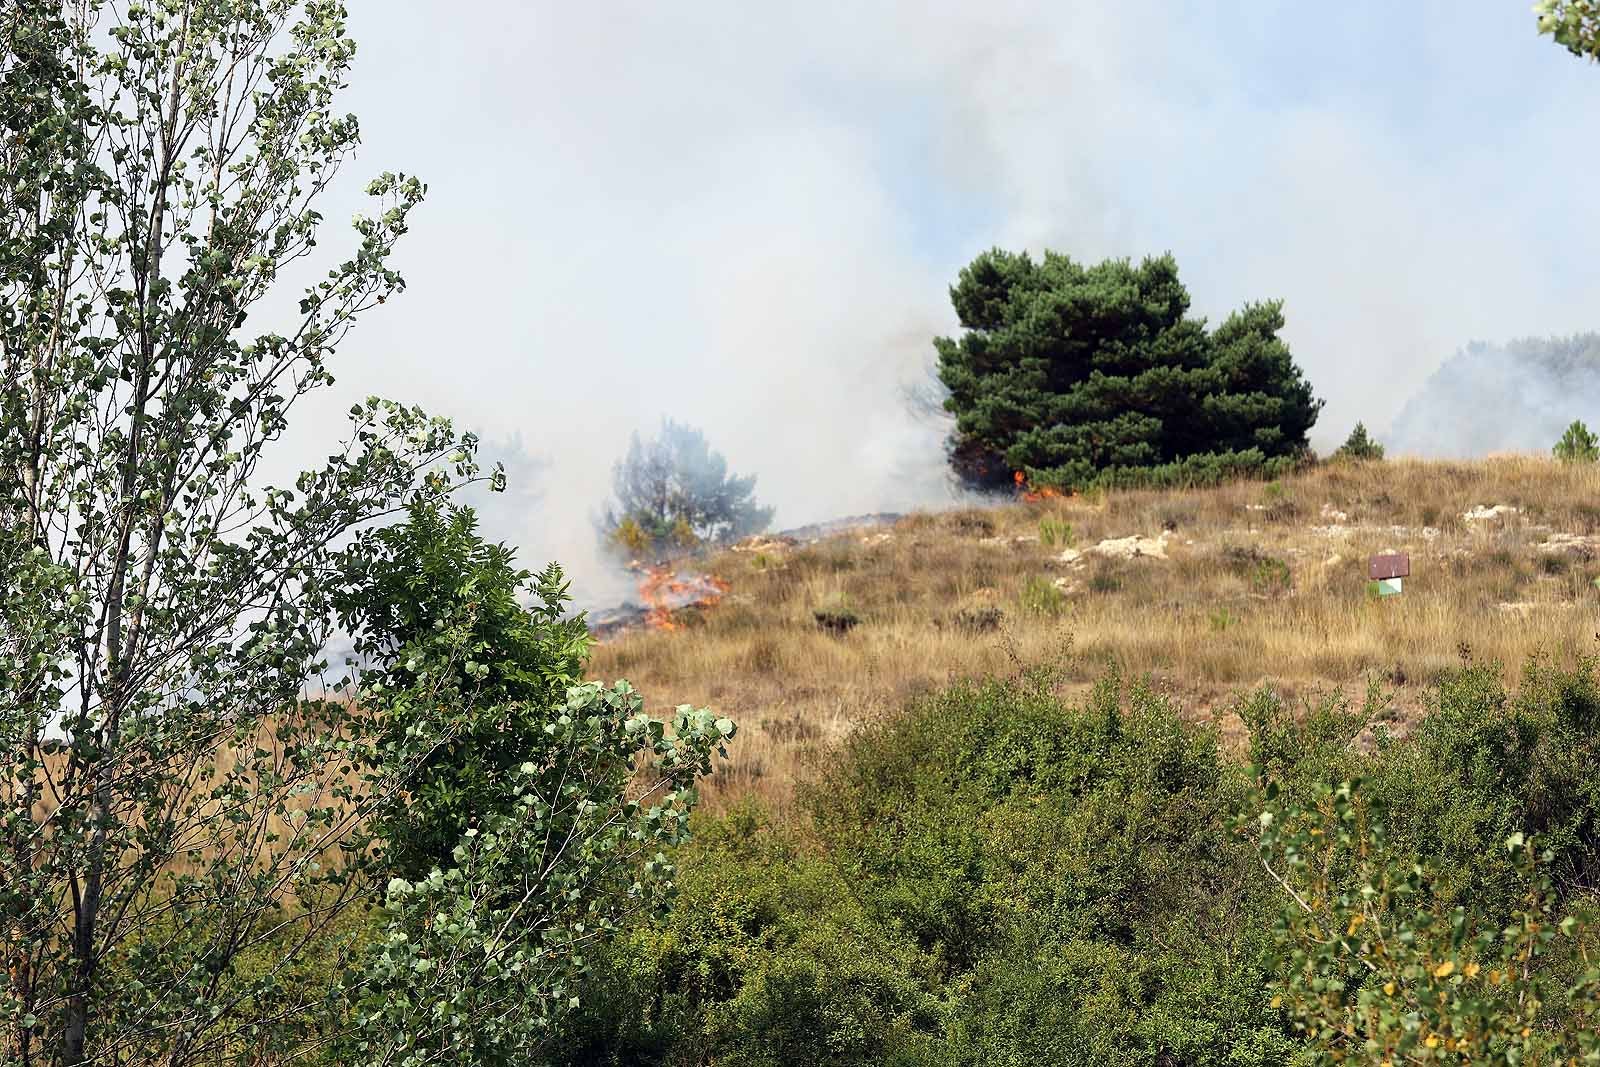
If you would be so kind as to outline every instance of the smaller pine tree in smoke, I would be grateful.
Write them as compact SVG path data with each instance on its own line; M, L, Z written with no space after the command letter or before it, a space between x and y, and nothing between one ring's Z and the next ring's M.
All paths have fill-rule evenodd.
M1575 420L1568 427L1562 437L1553 448L1552 452L1556 459L1569 463L1591 463L1600 458L1600 439L1580 420Z
M1384 446L1371 436L1363 422L1358 421L1346 440L1334 453L1335 458L1355 460L1383 460L1385 453Z
M701 431L666 418L657 437L646 443L635 432L626 455L613 469L613 499L600 522L601 536L609 548L634 557L659 559L703 545L724 543L766 529L774 510L760 505L754 497L755 477L731 474L726 459L710 447Z

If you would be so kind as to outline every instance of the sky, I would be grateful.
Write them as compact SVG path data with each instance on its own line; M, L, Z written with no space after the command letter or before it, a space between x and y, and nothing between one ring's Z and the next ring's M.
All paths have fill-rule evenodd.
M1284 299L1289 345L1327 405L1312 444L1331 449L1360 418L1380 433L1441 360L1468 342L1600 328L1600 201L1589 188L1600 168L1600 71L1537 35L1526 0L1340 4L1143 2L790 4L348 0L359 53L345 105L361 118L364 144L323 207L330 221L360 210L364 181L385 169L419 174L430 189L395 260L411 287L361 323L332 366L340 379L297 447L313 455L352 398L380 392L452 417L497 444L516 436L513 494L498 509L494 534L519 542L529 564L554 556L584 571L595 567L592 523L629 436L670 416L701 428L737 471L753 473L780 526L869 511L936 505L947 497L938 426L906 399L928 377L934 336L954 330L947 289L962 266L987 247L1061 251L1083 261L1173 252L1199 312L1215 322L1246 300ZM331 225L323 243L345 248Z

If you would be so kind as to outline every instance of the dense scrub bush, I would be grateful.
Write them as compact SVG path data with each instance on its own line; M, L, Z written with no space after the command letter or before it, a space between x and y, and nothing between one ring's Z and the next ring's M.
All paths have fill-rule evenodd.
M1251 850L1231 829L1231 813L1244 798L1244 777L1226 766L1211 735L1184 725L1161 699L1137 687L1125 700L1114 677L1085 705L1071 708L1030 682L961 685L855 737L809 800L811 840L753 828L748 816L716 825L680 857L682 895L670 919L637 927L612 947L564 1063L906 1063L1282 1063L1290 1048L1267 1001L1265 924L1273 899L1250 870Z
M703 826L700 839L684 854L677 907L666 920L635 926L604 953L578 1022L562 1050L560 1062L575 1065L690 1065L710 1062L755 1067L821 1063L863 1065L933 1062L935 1040L942 1027L943 1006L931 958L880 927L862 906L838 870L787 833L773 830L748 810Z
M1359 778L1365 794L1387 812L1386 824L1392 847L1437 870L1440 891L1483 912L1509 913L1524 878L1501 845L1514 833L1528 834L1552 852L1551 877L1561 893L1600 886L1600 783L1592 771L1600 762L1600 683L1593 660L1569 668L1538 658L1525 666L1521 685L1513 694L1502 684L1499 664L1469 664L1440 678L1427 714L1409 739L1393 740L1379 728L1375 750L1363 756L1352 743L1368 723L1381 720L1382 697L1375 686L1360 707L1336 694L1297 711L1265 691L1252 695L1239 709L1251 735L1251 761L1260 786L1272 785L1305 805L1330 784Z
M1286 790L1308 794L1331 778L1336 780L1356 775L1364 764L1351 745L1368 721L1374 719L1383 705L1380 689L1370 686L1364 706L1354 707L1343 693L1331 693L1297 710L1270 689L1263 688L1247 696L1236 708L1250 735L1249 762L1260 786L1273 783Z
M1499 664L1467 665L1440 678L1427 714L1411 738L1397 742L1380 731L1375 751L1363 756L1350 745L1366 724L1380 719L1382 700L1375 687L1363 707L1353 707L1337 694L1297 712L1267 692L1256 693L1239 708L1251 734L1251 759L1261 785L1272 783L1304 802L1330 783L1360 778L1366 794L1388 812L1388 834L1417 860L1439 867L1442 887L1479 908L1506 908L1521 877L1500 846L1514 832L1534 836L1553 852L1552 875L1558 887L1600 886L1600 783L1592 772L1600 758L1600 684L1593 661L1568 668L1536 658L1525 666L1521 687L1513 694L1502 684Z
M1600 886L1600 752L1600 688L1592 661L1568 669L1541 659L1527 664L1520 688L1513 695L1502 685L1498 665L1470 666L1441 680L1431 712L1409 742L1385 746L1369 787L1391 812L1392 833L1441 868L1445 882L1460 901L1481 908L1506 908L1518 882L1514 866L1498 845L1513 833L1527 833L1553 852L1551 874L1558 887Z
M1078 939L1003 942L984 959L971 978L972 989L950 1022L947 1063L1000 1067L1028 1067L1035 1064L1286 1064L1299 1052L1279 1024L1260 971L1251 965L1229 972L1215 938L1185 930L1163 955L1150 955L1138 948ZM1242 958L1264 957L1270 946L1265 925L1247 930L1238 942Z
M1409 739L1362 740L1386 708L1376 685L1360 703L1336 695L1295 708L1265 690L1238 705L1252 737L1248 767L1224 758L1211 731L1182 721L1162 697L1110 675L1081 704L1064 704L1042 677L958 684L852 736L805 799L802 824L779 832L748 813L702 825L699 839L678 854L682 894L671 916L632 926L609 950L562 1062L628 1064L1186 1065L1309 1064L1334 1054L1364 1064L1369 1033L1385 1048L1431 1053L1430 1034L1461 1052L1512 1040L1516 1020L1534 1020L1526 1048L1543 1049L1575 1027L1595 988L1581 982L1596 937L1583 931L1596 875L1600 690L1592 664L1569 669L1536 660L1515 693L1505 691L1496 666L1466 666L1442 680L1431 715ZM1381 962L1359 938L1328 938L1365 908L1372 926L1405 935L1410 955L1394 964L1394 995L1354 973ZM1386 813L1380 849L1353 831L1335 801L1339 782L1361 781L1362 803ZM1298 813L1297 868L1255 817L1265 809ZM1298 907L1279 878L1302 888L1315 883L1316 923L1282 918ZM1455 957L1464 979L1432 974L1448 946L1471 943ZM1380 1015L1396 1004L1428 1021L1425 1031ZM1501 959L1533 946L1529 974L1511 974ZM1574 937L1543 937L1569 914ZM1519 833L1545 859L1506 846Z
M1600 793L1593 776L1600 736L1600 693L1593 661L1568 668L1537 658L1527 664L1519 690L1507 692L1498 664L1466 665L1440 680L1429 713L1412 737L1400 742L1379 734L1375 751L1363 756L1350 743L1381 705L1375 689L1361 711L1333 698L1295 715L1268 694L1255 695L1241 710L1252 732L1252 759L1263 797L1262 856L1285 880L1277 988L1287 1009L1326 1052L1359 1062L1405 1061L1441 1050L1468 1063L1543 1062L1557 1050L1579 1055L1570 1039L1587 1031L1600 989L1586 972L1595 959L1593 911L1600 840Z
M941 961L958 995L952 1004L948 1053L955 1063L1158 1063L1280 1062L1287 1047L1265 1002L1263 941L1244 920L1267 904L1242 843L1229 832L1231 813L1242 800L1242 779L1224 764L1211 734L1182 723L1165 701L1139 686L1124 698L1113 674L1082 707L1067 707L1046 691L1024 683L960 686L930 701L900 722L861 734L851 745L842 770L814 802L816 826L852 884L872 887L869 903L884 925L905 932Z

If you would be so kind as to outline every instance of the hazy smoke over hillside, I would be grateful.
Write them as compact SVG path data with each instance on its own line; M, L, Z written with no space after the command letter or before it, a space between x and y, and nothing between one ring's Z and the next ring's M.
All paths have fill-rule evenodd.
M1600 425L1600 334L1588 333L1562 338L1516 340L1504 345L1471 344L1443 363L1408 402L1397 417L1385 441L1394 452L1425 456L1478 456L1497 451L1548 451L1574 418Z
M630 436L671 417L700 427L786 528L837 516L938 505L950 500L943 425L909 410L903 394L927 377L934 337L956 329L946 287L985 248L1057 249L1085 261L1172 251L1211 323L1249 299L1286 299L1286 338L1327 406L1312 443L1331 451L1358 418L1381 428L1461 338L1581 330L1600 297L1600 273L1576 268L1600 234L1600 203L1568 177L1600 170L1600 140L1576 134L1600 121L1600 79L1533 33L1525 5L1351 4L1332 12L1284 2L1239 7L1150 2L1131 18L1121 5L958 4L584 4L481 0L467 16L429 0L353 0L350 27L361 45L350 91L338 103L361 117L362 150L321 206L329 222L311 282L351 247L341 221L370 207L359 190L384 169L421 175L430 190L395 258L410 291L365 318L333 362L340 384L299 411L279 481L326 456L346 408L373 392L418 404L482 433L488 460L516 433L509 496L486 507L485 531L518 544L528 567L560 559L581 595L614 580L598 554L593 523Z

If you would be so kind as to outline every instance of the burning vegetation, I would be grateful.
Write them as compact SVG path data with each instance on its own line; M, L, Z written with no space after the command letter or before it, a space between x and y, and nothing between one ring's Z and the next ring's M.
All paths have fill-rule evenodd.
M682 613L716 606L729 589L731 583L714 574L682 569L672 563L648 565L636 561L629 567L640 575L637 587L639 600L594 614L590 620L590 630L597 639L604 640L624 633L642 629L672 631L682 628Z
M1022 501L1029 503L1035 503L1047 500L1061 498L1067 495L1057 488L1052 486L1035 486L1030 484L1024 472L1019 470L1013 473L1013 480Z
M639 593L645 607L645 625L650 628L665 630L676 630L680 624L674 620L674 613L693 608L711 607L717 604L730 588L727 581L713 574L677 571L670 565L648 567L639 584Z
M636 559L626 564L629 571L637 575L637 600L588 615L589 632L602 641L640 630L673 631L681 629L686 615L717 606L731 589L731 582L716 573L697 569L693 564L706 558L705 552L673 560L651 563ZM751 535L728 547L733 553L746 555L757 569L765 569L795 550L849 532L893 525L903 516L895 513L881 513L848 517L814 524L780 533Z

